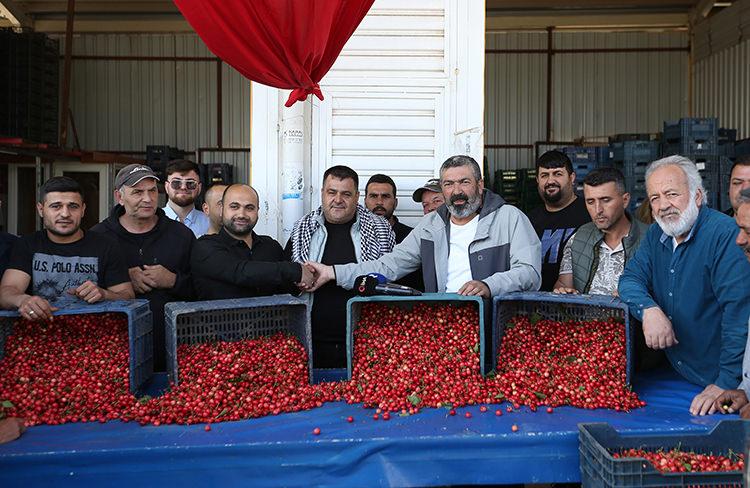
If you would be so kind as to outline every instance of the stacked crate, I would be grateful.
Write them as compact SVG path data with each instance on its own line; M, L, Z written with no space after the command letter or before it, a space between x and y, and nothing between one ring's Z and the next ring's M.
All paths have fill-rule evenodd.
M495 175L493 191L503 197L506 202L515 206L525 212L534 208L541 204L542 202L537 189L536 174L536 169L520 169L516 170L496 170Z
M569 146L556 149L564 153L572 162L573 170L576 174L576 191L580 193L583 189L583 181L590 172L598 167L607 163L608 159L608 151L606 146L594 147L590 147Z
M706 202L710 208L719 208L720 183L720 163L718 122L716 118L683 118L676 122L664 122L663 143L663 155L666 156L679 154L688 158L695 162L701 174L706 192Z
M57 139L59 92L59 43L43 34L31 32L16 33L11 30L0 30L0 65L4 66L0 73L0 136L16 137L34 142L56 144Z
M646 197L645 173L649 164L659 158L660 150L659 141L630 139L619 142L614 142L609 146L610 164L620 170L625 177L626 187L631 197L630 210L634 211Z

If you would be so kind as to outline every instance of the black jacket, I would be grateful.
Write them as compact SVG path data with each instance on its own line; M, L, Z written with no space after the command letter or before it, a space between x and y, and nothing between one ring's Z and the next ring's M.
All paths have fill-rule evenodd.
M192 251L191 264L193 278L198 299L203 300L238 298L297 292L297 287L293 284L301 280L301 264L284 261L283 250L278 242L267 236L260 236L252 232L253 243L250 249L244 241L233 238L223 227L217 235L205 235L198 239Z
M0 280L2 277L2 275L7 267L9 262L12 249L15 243L19 239L15 235L0 231Z
M154 334L154 366L157 371L163 371L165 364L165 352L164 305L169 302L191 300L193 295L192 282L190 270L190 257L195 241L194 233L183 224L167 217L161 209L157 209L158 222L152 230L142 234L134 234L129 232L120 224L119 219L124 213L124 208L120 205L116 205L108 218L93 227L90 231L106 234L115 239L128 268L159 264L176 274L176 283L171 289L156 289L144 294L136 294L137 298L148 299L153 316Z

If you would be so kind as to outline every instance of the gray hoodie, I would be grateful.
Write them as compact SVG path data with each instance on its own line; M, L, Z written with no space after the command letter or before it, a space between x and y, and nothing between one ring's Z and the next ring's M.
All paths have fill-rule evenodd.
M537 291L541 283L541 244L529 220L521 211L505 202L501 197L485 189L475 237L468 248L472 279L484 282L489 288L492 296L515 291ZM422 266L425 292L445 292L447 283L450 242L449 212L444 204L438 210L423 217L411 233L389 253L374 261L334 266L337 284L348 289L352 288L356 277L368 273L380 273L393 282Z

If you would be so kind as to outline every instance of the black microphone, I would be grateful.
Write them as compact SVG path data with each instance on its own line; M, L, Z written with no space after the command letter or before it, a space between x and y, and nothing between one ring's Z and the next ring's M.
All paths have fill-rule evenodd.
M370 275L363 275L356 278L355 283L356 293L361 296L385 295L398 296L418 296L423 295L421 291L405 286L392 283L381 283L377 277Z

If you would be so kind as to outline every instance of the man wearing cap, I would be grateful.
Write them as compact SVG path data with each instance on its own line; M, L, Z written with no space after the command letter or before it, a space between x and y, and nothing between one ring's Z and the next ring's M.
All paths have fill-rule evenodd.
M153 316L154 332L154 366L157 371L165 370L164 303L192 299L192 285L189 266L191 253L195 238L192 231L182 224L167 217L162 209L157 206L158 191L157 186L158 179L149 166L133 164L122 168L116 176L114 195L117 203L107 219L93 227L92 231L110 235L118 241L120 251L126 262L137 298L148 299Z
M60 176L51 178L41 186L37 210L44 223L44 230L27 235L15 242L9 263L0 283L0 305L6 309L17 309L21 316L30 320L49 320L61 301L78 300L93 303L109 299L133 299L134 293L128 278L127 270L114 241L108 237L81 230L80 224L85 212L83 193L79 183L68 177Z
M439 178L433 178L428 180L423 186L415 190L412 196L414 201L417 203L421 203L423 210L423 214L426 215L432 212L445 203L445 201L440 184Z

